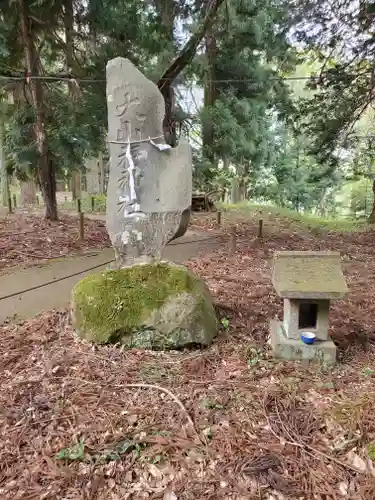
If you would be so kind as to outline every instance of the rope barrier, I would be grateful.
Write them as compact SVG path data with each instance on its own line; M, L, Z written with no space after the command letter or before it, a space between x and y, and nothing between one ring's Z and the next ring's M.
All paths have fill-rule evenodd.
M102 263L68 275L62 277L57 279L53 280L19 291L4 296L0 296L0 301L4 300L36 290L71 278L85 273L90 271L107 265L116 261L113 259ZM194 243L198 243L211 240L219 239L223 237L223 235L219 235L212 237L189 241L171 243L169 246L185 245Z
M107 79L100 78L96 79L90 78L82 78L50 76L46 75L40 76L35 75L25 76L12 76L0 75L0 80L7 81L25 81L29 82L30 80L71 82L94 83L105 83ZM323 77L320 75L313 75L309 76L278 76L269 77L265 80L272 81L302 81L315 80L320 81ZM261 84L265 81L259 81L255 79L245 78L243 79L213 79L212 82L219 83L248 83ZM349 74L348 77L355 77L360 75L353 74ZM174 79L166 79L169 80L174 81ZM369 75L373 73L368 72Z

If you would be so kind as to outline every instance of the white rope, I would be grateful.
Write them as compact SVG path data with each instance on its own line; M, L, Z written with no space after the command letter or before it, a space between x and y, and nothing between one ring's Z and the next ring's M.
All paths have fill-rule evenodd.
M152 137L152 138L150 137L146 139L141 139L133 141L121 141L107 140L107 143L114 144L127 144L125 145L131 144L135 144L145 142L150 142L157 139L164 138L164 135L159 135L161 136Z

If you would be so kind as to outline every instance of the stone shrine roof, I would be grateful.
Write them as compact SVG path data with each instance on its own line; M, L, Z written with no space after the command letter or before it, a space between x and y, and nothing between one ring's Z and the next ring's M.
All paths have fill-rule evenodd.
M336 252L291 251L282 251L280 252L275 252L273 263L272 276L272 283L278 295L283 298L296 299L321 299L326 300L343 298L347 293L348 289L342 271L340 254Z

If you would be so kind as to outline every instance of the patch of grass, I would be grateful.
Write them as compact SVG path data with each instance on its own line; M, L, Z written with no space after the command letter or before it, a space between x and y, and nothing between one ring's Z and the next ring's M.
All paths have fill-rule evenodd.
M370 443L367 448L367 452L369 457L372 461L375 461L375 441L374 441Z
M280 382L281 380L282 385L289 391L296 391L298 388L301 382L301 378L296 376L284 376L286 377L281 377Z
M224 329L227 330L229 328L230 324L229 320L226 318L222 318L221 320L221 324Z
M84 459L85 455L85 448L83 440L80 441L80 442L73 446L68 448L65 448L59 451L56 455L56 459L59 460L76 461L80 461Z
M132 453L135 459L139 459L143 450L147 447L147 443L140 443L130 440L121 441L109 449L104 450L101 454L91 454L89 453L85 454L85 448L84 441L82 440L78 443L71 447L60 450L55 457L56 460L65 460L70 462L77 461L84 461L82 460L98 463L104 463L112 461L117 461L121 460L122 455Z
M159 464L164 462L166 457L162 454L158 454L151 458L150 461L153 465Z
M235 390L231 392L229 402L227 402L225 406L234 408L243 407L250 407L250 401L254 400L253 399L253 394L249 391L245 392L235 389L237 390Z
M132 441L125 440L116 444L112 449L105 450L102 454L98 455L93 455L94 461L100 463L112 461L119 461L123 455L130 453L134 454L133 455L134 459L139 459L143 450L147 447L147 443L139 443Z
M264 357L265 353L263 349L258 348L254 346L250 346L246 349L247 365L250 367L257 365L260 361L264 359Z
M351 433L362 429L366 414L371 413L375 402L375 395L366 394L355 400L347 398L333 405L333 406L329 411L330 416L342 427Z
M369 367L366 367L361 370L361 375L365 377L369 377L373 375L375 373L374 370Z
M139 379L143 381L149 382L153 382L171 379L176 380L182 374L180 365L178 363L174 364L163 365L163 363L159 361L152 361L144 363L140 368L139 371Z
M227 211L229 216L231 214L246 218L256 215L259 217L261 213L264 220L272 220L279 218L308 230L320 232L328 232L332 231L339 232L351 232L364 230L369 227L365 220L356 220L345 217L328 217L326 218L307 213L301 214L287 208L283 208L270 205L261 205L243 202L235 205L231 204L222 204L221 208Z
M86 213L95 212L104 213L106 210L106 194L100 194L90 195L87 193L81 193L81 210ZM60 204L60 208L64 210L75 211L77 210L77 200L73 200L71 201L67 201ZM92 202L92 198L95 200ZM91 209L94 208L94 210Z
M213 400L208 398L204 398L201 403L201 407L205 409L215 409L217 410L224 409L224 405L220 404Z

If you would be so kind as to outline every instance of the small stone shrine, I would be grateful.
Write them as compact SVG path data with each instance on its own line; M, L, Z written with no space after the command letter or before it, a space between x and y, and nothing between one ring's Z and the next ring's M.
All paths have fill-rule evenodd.
M279 297L284 298L284 316L282 322L271 320L271 344L276 357L292 360L317 360L326 364L333 364L336 360L336 346L329 338L328 334L329 320L329 306L330 300L343 298L349 292L342 272L340 254L336 252L289 251L275 252L272 273L272 283ZM307 344L302 339L308 335L314 338L314 342Z

